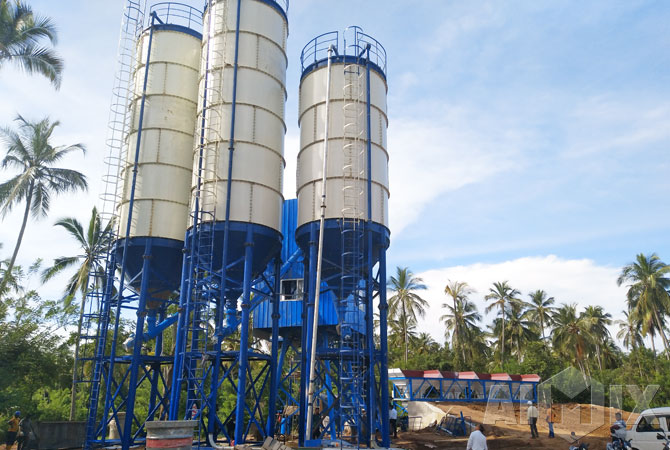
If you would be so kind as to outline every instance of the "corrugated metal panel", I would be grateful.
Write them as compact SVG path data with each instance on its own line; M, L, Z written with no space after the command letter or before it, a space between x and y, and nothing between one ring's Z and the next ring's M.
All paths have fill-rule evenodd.
M280 328L302 327L302 301L298 300L280 301L280 315L279 324ZM321 297L319 308L319 326L333 326L338 324L337 313L333 300L333 295L329 293ZM270 301L266 301L259 304L253 311L253 327L257 329L271 329L272 325L272 309Z
M297 225L297 199L291 199L284 202L282 221L283 244L281 254L284 263L299 249L295 239L295 233ZM280 301L280 315L279 324L280 328L302 327L302 301L298 300ZM319 326L337 326L338 320L333 294L329 292L321 296L319 308ZM264 301L253 310L253 326L257 329L272 329L272 310L270 301ZM294 262L283 279L303 278L304 270L302 258Z

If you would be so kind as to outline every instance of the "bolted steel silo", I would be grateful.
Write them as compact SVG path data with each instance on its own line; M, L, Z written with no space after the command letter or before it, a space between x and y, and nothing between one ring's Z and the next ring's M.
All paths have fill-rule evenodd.
M117 246L122 255L124 235L132 205L125 270L132 286L139 289L140 279L135 276L141 271L147 240L151 240L152 274L148 284L149 292L155 297L166 296L179 287L180 280L183 242L188 220L193 161L192 149L195 130L201 45L200 17L193 15L193 20L183 21L185 25L168 22L172 17L163 18L165 23L157 22L141 32L137 39L135 69L132 81L130 103L130 129L126 137L127 155L121 170L121 197L117 207L122 238Z
M281 223L283 171L285 166L283 143L286 127L284 119L286 92L285 82L287 65L286 46L288 24L285 9L281 2L258 0L215 0L209 2L205 11L199 87L200 97L197 122L201 133L196 139L192 189L193 193L192 209L198 216L200 230L213 230L214 248L223 248L226 226L229 234L225 257L229 263L243 255L246 234L250 229L254 235L253 263L252 274L257 277L281 246ZM231 267L227 272L227 277L242 282L242 267ZM224 255L215 252L213 266L215 270L222 267ZM231 295L240 290L230 284Z
M342 229L353 223L367 222L368 230L382 237L388 247L388 202L389 196L387 134L388 119L387 112L386 53L380 43L353 26L340 39L339 32L329 32L319 36L306 45L301 56L302 67L299 106L300 146L297 163L298 227L296 239L306 253L314 228L319 226L323 172L327 80L330 79L330 98L328 140L328 153L326 169L326 200L324 232L324 260L340 262L346 244L340 237ZM323 277L335 291L342 290L337 272L342 270L341 266L324 264ZM332 47L330 78L329 74L327 52ZM378 252L374 251L373 260L378 259ZM365 246L365 242L360 242L357 246Z

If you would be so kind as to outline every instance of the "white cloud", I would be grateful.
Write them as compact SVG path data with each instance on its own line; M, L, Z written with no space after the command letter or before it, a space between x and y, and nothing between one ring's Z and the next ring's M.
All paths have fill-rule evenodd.
M625 309L625 287L618 287L616 281L620 268L600 266L590 259L563 259L551 254L547 256L526 257L490 264L479 263L465 266L453 266L430 270L419 274L429 289L422 295L430 304L424 323L419 328L429 332L440 342L444 341L444 325L440 323L439 317L444 313L441 306L447 299L443 291L448 280L466 282L477 291L471 297L484 317L484 324L491 323L496 314L492 311L489 315L483 315L487 303L484 298L493 282L508 280L511 286L521 291L523 299L527 299L528 293L541 288L555 298L557 305L564 303L576 303L582 307L590 305L600 305L616 319L622 318L621 311Z
M520 149L533 141L529 134L505 119L485 114L474 114L468 109L456 107L444 107L425 104L423 117L415 118L408 116L392 117L388 133L390 160L389 164L391 195L389 207L391 227L395 236L418 218L422 210L439 196L472 183L480 182L500 172L521 168L525 162Z

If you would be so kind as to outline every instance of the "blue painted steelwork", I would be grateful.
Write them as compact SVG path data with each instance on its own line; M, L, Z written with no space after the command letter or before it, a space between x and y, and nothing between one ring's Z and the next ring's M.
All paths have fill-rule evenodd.
M500 402L523 403L530 401L537 402L537 387L539 382L509 380L485 380L450 378L391 377L390 381L393 385L393 400L397 402L408 401L429 401L484 402L493 401Z
M174 360L175 373L170 412L170 419L190 418L199 421L200 439L195 445L218 446L217 433L239 444L247 443L253 426L260 432L262 439L274 432L274 423L265 414L274 415L275 404L268 406L264 399L277 396L278 382L276 360L279 350L279 275L282 269L280 255L282 236L278 231L258 224L231 221L233 167L234 163L240 29L242 1L237 0L230 127L224 221L217 221L214 211L204 210L200 203L206 141L200 141L195 207L191 215L193 224L186 237L187 246L184 258L186 270L183 276L180 303L183 307L180 313L177 349ZM253 310L264 301L271 303L271 355L265 355L250 349L249 326ZM228 410L216 408L223 393L231 391L237 393L235 408ZM202 108L203 113L201 137L205 135L206 119L209 110L206 85ZM240 330L239 349L225 352L224 347L234 345L233 334ZM210 69L208 40L206 72ZM186 400L182 403L181 392L185 386ZM236 306L241 295L241 312Z
M320 446L323 439L349 441L341 445L370 446L376 430L381 432L383 446L390 446L388 417L387 348L386 334L387 320L385 253L389 243L389 229L371 219L371 177L367 175L367 215L360 226L356 219L327 219L321 231L318 222L306 223L296 230L296 241L304 253L306 298L303 304L301 375L299 433L298 439L301 446ZM319 325L316 359L317 394L323 403L322 417L315 417L313 428L307 431L303 417L308 408L306 369L309 365L310 343L306 337L312 334L311 324L314 312L316 243L320 232L324 233L322 278L325 283L318 289L330 291L334 294L339 323L334 330ZM332 58L333 64L340 63L354 66L348 70L366 71L366 173L371 174L370 115L370 71L377 71L385 80L386 52L378 42L354 27L347 32L354 33L349 46L343 36L339 53ZM301 56L302 78L327 63L327 51L329 47L338 48L339 33L333 32L318 36L306 45ZM380 349L374 346L373 320L374 300L379 297L382 336ZM326 414L329 419L329 426L324 428L321 421ZM352 430L348 435L344 429Z
M354 34L353 39L348 45L344 33L340 42L340 34L336 31L324 33L314 38L305 45L301 52L301 80L311 72L327 64L327 52L332 44L335 54L332 59L332 63L358 64L360 62L377 72L386 80L387 68L387 56L385 48L375 39L365 33L358 27L348 27ZM369 51L365 58L361 58L361 53Z
M139 111L127 221L119 234L115 229L109 239L114 242L108 254L99 256L105 272L92 274L84 304L89 313L85 314L86 325L79 339L96 349L95 356L82 358L83 363L92 365L92 379L80 381L90 383L87 431L84 449L100 446L119 446L124 450L144 443L146 421L166 419L171 385L164 377L162 368L172 363L174 356L165 354L163 348L163 333L176 322L174 292L180 284L182 242L171 239L130 235L142 138L149 70L145 70ZM157 11L151 11L149 26L143 29L144 12L137 1L128 0L122 30L120 58L134 57L136 41L148 32L148 42L145 68L151 63L154 33L165 28L198 36L197 31L171 22L175 16L163 16ZM112 151L120 152L126 135L121 139L115 136L110 154L112 159L117 156ZM148 404L136 405L138 390L148 393ZM114 424L120 438L107 439L108 428ZM134 329L122 329L122 320L134 319ZM133 72L124 66L120 70L128 85L133 80L124 74ZM124 347L119 345L129 331L132 332ZM120 132L115 121L112 130ZM116 89L122 90L125 86L119 85Z

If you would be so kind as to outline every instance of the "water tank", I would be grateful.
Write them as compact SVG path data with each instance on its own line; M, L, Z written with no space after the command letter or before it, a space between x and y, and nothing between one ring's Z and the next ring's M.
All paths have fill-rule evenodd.
M364 227L374 235L373 263L377 261L380 246L387 248L389 243L388 214L389 185L388 176L386 55L382 45L356 27L352 27L341 37L338 32L325 33L310 41L303 50L301 58L302 66L299 106L300 146L297 164L298 229L295 237L305 253L311 240L310 233L319 226L326 112L327 64L327 49L332 46L333 50L331 74L326 197L324 260L339 263L342 253L341 234L343 223L354 220L369 221ZM337 290L337 268L332 264L324 264L323 279L333 279L332 288ZM361 238L361 249L368 242ZM368 119L370 127L368 136Z
M183 242L188 222L193 160L193 145L198 95L198 78L202 36L199 30L201 26L201 14L192 8L182 5L171 9L169 14L160 14L163 10L152 11L162 18L144 30L137 38L135 67L130 104L131 123L126 142L128 152L121 170L122 184L121 199L117 206L119 219L120 235L125 236L130 205L136 152L139 151L126 264L126 274L134 288L139 289L140 280L136 275L140 273L147 244L151 247L151 271L148 291L155 297L165 297L179 287L181 271ZM120 263L124 244L123 237L118 244ZM143 95L145 76L148 70L146 93ZM139 113L144 99L144 113ZM137 149L137 140L140 133L140 143Z
M241 0L239 30L237 26L238 0L216 0L210 3L204 14L204 34L199 86L200 100L197 123L201 128L200 137L196 139L193 197L198 199L200 230L213 230L214 248L222 249L227 203L230 207L228 221L229 230L228 263L232 262L244 256L244 244L251 237L254 241L252 274L259 275L281 247L281 226L283 170L285 166L283 143L286 127L284 118L286 95L285 81L287 64L286 45L288 26L285 5L271 0ZM238 281L242 279L242 264L227 269L227 276ZM222 254L214 254L214 270L220 270L222 262ZM234 147L231 161L229 148L232 139ZM231 193L226 192L230 175ZM234 114L234 137L231 132Z

